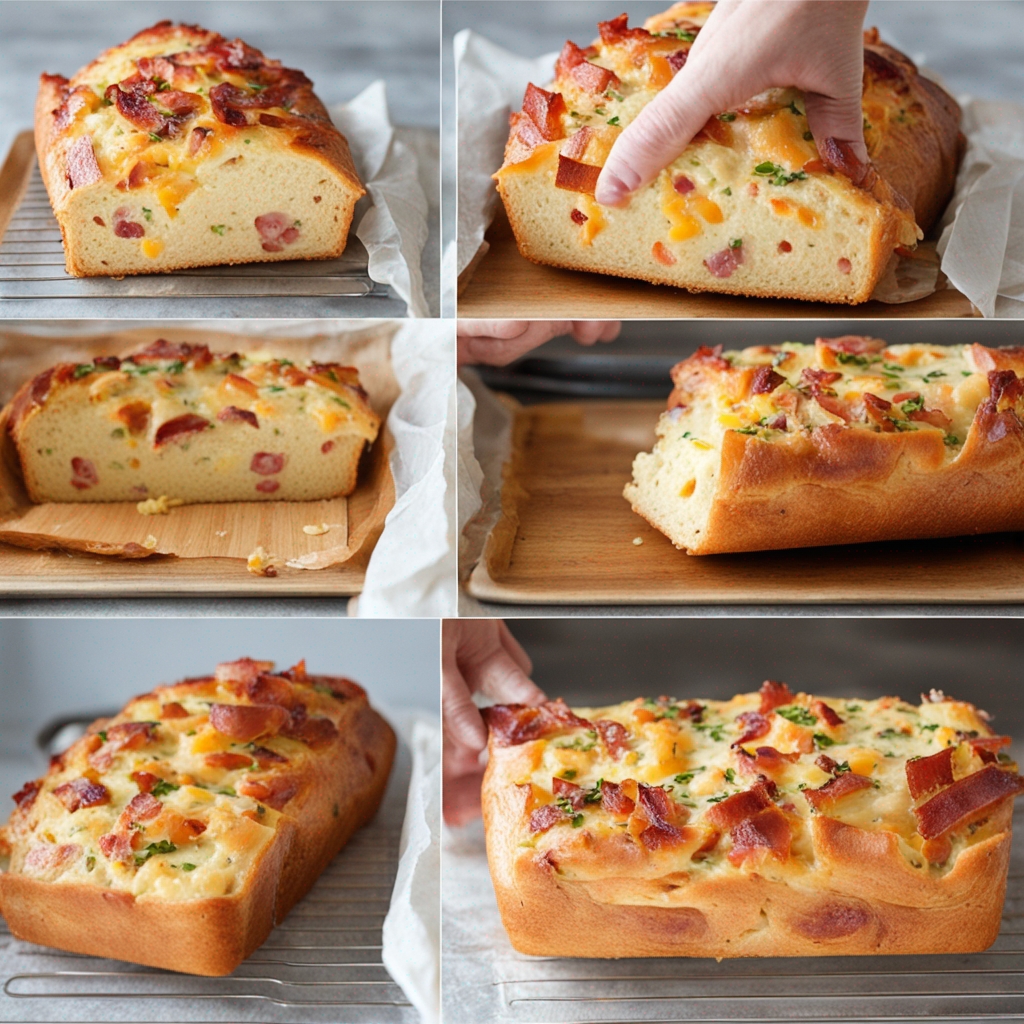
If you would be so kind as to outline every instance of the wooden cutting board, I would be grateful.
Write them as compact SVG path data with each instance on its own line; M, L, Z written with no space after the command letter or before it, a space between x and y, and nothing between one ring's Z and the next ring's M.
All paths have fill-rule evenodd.
M665 604L850 603L892 604L1014 602L1024 600L1024 540L1017 534L700 557L685 555L633 511L622 495L636 452L654 445L654 427L665 403L657 401L599 401L584 403L550 403L516 410L513 451L502 490L502 515L466 585L477 599L502 603L625 605Z
M940 277L941 288L928 297L905 304L889 304L872 301L856 306L707 294L592 273L564 270L532 263L520 255L503 207L485 236L489 248L462 273L458 299L458 316L467 318L562 319L752 318L759 319L794 318L828 319L949 318L979 315L968 299ZM934 251L935 241L922 242L920 251Z

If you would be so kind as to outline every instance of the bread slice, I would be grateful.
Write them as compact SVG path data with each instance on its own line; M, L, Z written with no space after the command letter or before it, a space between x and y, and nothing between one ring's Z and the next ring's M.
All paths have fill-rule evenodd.
M140 501L164 496L188 502L326 499L349 494L355 488L361 452L377 435L381 420L371 408L354 367L232 354L212 354L205 345L176 344L160 340L128 358L105 357L88 364L59 364L24 384L14 399L7 427L18 452L27 493L33 502Z
M24 941L199 975L228 975L261 944L311 886L356 829L372 818L383 796L397 743L391 728L367 703L365 691L347 678L307 675L304 662L275 675L272 663L244 659L218 666L215 675L161 687L133 700L115 718L94 722L87 734L51 763L48 773L14 795L17 807L0 834L0 909L12 933Z
M1024 790L1016 765L1003 753L1011 738L993 735L983 712L934 691L917 707L894 697L856 701L791 692L783 683L766 682L759 691L725 700L636 699L609 707L571 709L558 700L535 707L500 705L484 710L491 732L482 799L488 857L501 917L514 947L525 954L564 957L704 957L920 954L982 951L999 932L1010 853L1013 799Z
M814 345L756 346L732 353L702 348L672 369L675 388L657 426L658 440L652 452L637 455L624 495L634 509L689 554L707 554L1024 530L1024 349L980 346L888 345L878 338L818 338Z
M212 265L337 257L344 251L355 203L364 193L347 146L303 72L286 68L238 39L230 40L201 28L164 21L111 49L70 78L43 74L36 106L36 143L41 171L63 236L68 274L118 276Z
M897 251L911 251L942 210L952 190L963 144L958 106L942 89L921 76L909 58L878 40L877 31L865 33L864 117L866 142L873 165L862 178L835 146L810 137L802 93L792 89L773 89L738 109L715 116L672 164L621 208L602 207L593 199L597 178L617 137L678 71L713 7L712 3L680 3L636 29L628 29L625 15L600 25L600 38L586 50L567 42L548 90L529 85L521 112L513 113L503 167L494 175L521 253L536 262L680 286L692 290L856 304L866 301Z

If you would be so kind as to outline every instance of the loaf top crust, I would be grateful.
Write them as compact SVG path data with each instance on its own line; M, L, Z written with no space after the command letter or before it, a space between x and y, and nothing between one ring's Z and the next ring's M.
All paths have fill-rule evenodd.
M833 140L815 140L809 132L802 91L775 88L710 119L683 153L648 188L662 189L667 216L683 194L691 204L698 197L706 220L721 220L720 204L738 190L769 189L778 201L799 205L806 189L816 182L836 193L851 210L867 213L880 205L900 218L899 245L911 249L940 213L952 188L963 145L958 104L939 87L921 76L908 57L879 40L877 30L865 32L864 129L871 167L855 167L850 154ZM521 112L513 113L503 167L496 176L527 171L557 151L560 159L556 186L593 195L599 173L617 137L684 65L691 46L712 11L713 3L680 3L636 28L629 28L626 14L599 25L600 37L586 50L568 41L558 59L550 91L529 85Z
M616 888L615 880L721 881L750 874L807 886L840 886L859 870L867 898L895 885L892 902L927 902L944 878L958 876L957 864L976 861L971 851L1006 833L1012 801L1024 784L1004 749L1011 739L993 734L984 712L932 690L917 707L893 696L872 701L814 697L769 680L758 690L726 701L639 699L604 708L572 710L559 700L532 708L520 705L495 706L484 711L490 730L490 763L485 784L485 818L493 844L515 856L546 859L564 882L602 883L602 901L630 903L640 899L635 888ZM890 878L865 878L875 867L889 873Z
M106 182L126 191L147 182L156 187L158 199L171 213L195 185L195 172L204 162L217 162L226 141L242 137L252 155L283 148L320 159L348 181L354 190L363 191L343 136L337 131L306 75L268 58L239 39L229 40L204 28L163 21L110 49L70 78L45 73L41 79L37 132L43 165L49 167L48 153L67 154L56 181L48 185L56 210L71 189Z
M329 776L323 763L338 756L339 749L363 744L357 717L368 708L366 692L348 678L307 675L304 662L275 675L273 663L245 658L218 666L214 675L162 686L132 700L116 717L94 721L86 735L53 760L46 776L26 784L14 797L17 807L0 833L0 856L7 871L58 884L84 884L152 900L192 900L240 893L283 820L293 820L313 790Z
M301 362L257 355L211 353L207 346L159 340L126 358L102 357L90 363L61 363L45 371L23 385L12 402L9 429L16 439L30 419L45 412L48 406L70 399L94 405L98 416L107 416L114 431L147 441L155 448L188 434L215 429L218 422L244 420L258 428L291 416L312 416L326 436L341 431L374 441L380 426L380 419L370 406L356 368L333 363Z

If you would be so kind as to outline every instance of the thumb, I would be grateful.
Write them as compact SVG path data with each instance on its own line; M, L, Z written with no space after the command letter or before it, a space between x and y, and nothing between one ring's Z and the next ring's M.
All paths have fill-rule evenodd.
M661 170L677 158L716 110L715 103L704 91L696 87L685 66L669 86L659 93L624 130L613 146L599 177L595 192L595 202L605 206L620 206L625 204L630 194L653 180Z
M447 677L445 681L442 700L445 731L453 744L452 752L462 754L478 754L487 744L487 731L479 710L471 698L470 692L461 674L456 674L455 678Z
M864 117L862 109L861 92L857 90L843 97L836 98L819 93L806 93L805 98L808 126L826 163L834 163L831 153L838 149L843 152L847 160L852 159L852 166L866 169L869 159L864 139ZM862 169L859 174L855 171L851 175L855 180L863 175Z

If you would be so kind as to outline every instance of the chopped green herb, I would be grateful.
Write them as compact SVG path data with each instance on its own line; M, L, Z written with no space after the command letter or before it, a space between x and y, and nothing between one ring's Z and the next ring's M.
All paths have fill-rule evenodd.
M216 791L221 795L225 795L231 797L237 797L237 793L234 788L230 787L226 787Z
M332 401L347 409L351 409L350 404L337 396L331 396L331 401Z
M936 379L946 376L945 372L940 370L936 370L928 373L923 376L923 381L928 382L934 381Z
M155 797L164 796L179 789L179 785L161 779L151 790L151 795Z
M833 746L835 742L832 738L825 734L819 733L815 733L813 736L813 741L819 749L823 749Z
M91 872L94 868L96 863L96 857L92 855L88 855L86 859L86 870Z
M619 116L615 116L609 119L608 119L607 123L612 126L619 126L620 122Z
M838 362L843 365L854 365L862 367L870 365L871 361L870 357L843 352L836 352L835 355Z
M220 236L224 236L226 225L222 224L218 224L216 225L210 225L210 231Z
M144 851L140 853L136 853L134 858L136 866L141 866L153 856L156 855L176 852L177 846L168 840L163 840L156 843L152 843L147 846Z
M913 412L923 409L924 405L924 401L923 396L919 395L900 404L900 407L905 414L909 416Z
M725 122L731 122L736 120L737 115L733 112L726 112L718 115L718 119Z
M188 862L183 862L180 866L181 870L188 872L195 870L196 865Z
M260 92L267 88L267 86L256 83L251 82L247 83L254 92Z
M771 178L771 184L778 186L784 186L794 181L807 179L807 174L803 171L787 172L782 166L769 161L765 161L757 165L754 169L754 174Z
M968 371L965 370L961 371L961 372L963 376L968 377L972 376L972 371Z
M605 95L605 97L613 99L619 102L624 102L624 96L612 89L607 89Z
M104 731L99 731L97 734L100 738L103 743L107 742L107 733Z
M729 241L729 248L734 250L742 247L743 243L742 238L734 238Z
M596 803L601 801L602 795L602 790L603 778L597 780L593 787L584 794L584 803Z
M704 765L689 771L679 774L674 777L674 781L679 784L684 784L692 780L698 772L705 770Z
M876 736L880 738L887 738L891 739L895 738L904 739L908 738L906 734L892 728L887 728L876 733Z
M944 445L952 447L957 446L961 443L959 439L956 435L948 434L944 438Z
M716 796L708 798L706 802L711 803L717 803L722 801L726 799L729 795L728 793L723 793L723 794Z
M166 372L173 374L179 374L183 372L185 368L185 363L179 360L170 363L166 368Z
M848 760L837 764L833 770L835 775L852 772Z
M845 705L845 710L849 713L855 713L861 711L862 709L861 705L851 704Z
M244 144L249 145L247 144L251 144L251 140L247 138L244 140Z
M730 196L732 195L731 188L727 187L720 191L724 194Z
M921 727L922 731L936 731L939 727L939 723L934 723L932 724L922 725Z
M731 768L727 768L724 773L726 780L730 783L734 783L735 779L735 771Z
M561 777L566 780L571 781L576 777L577 773L576 769L568 769L563 771Z
M602 106L595 107L595 112L599 115L603 116L607 114L607 109Z
M788 720L796 724L803 726L813 726L817 721L816 717L807 710L801 707L794 705L779 707L775 709L776 713Z
M158 134L150 132L151 133L147 133L151 141L159 143L164 140Z
M72 376L76 380L95 372L96 368L93 364L80 364L74 368Z

